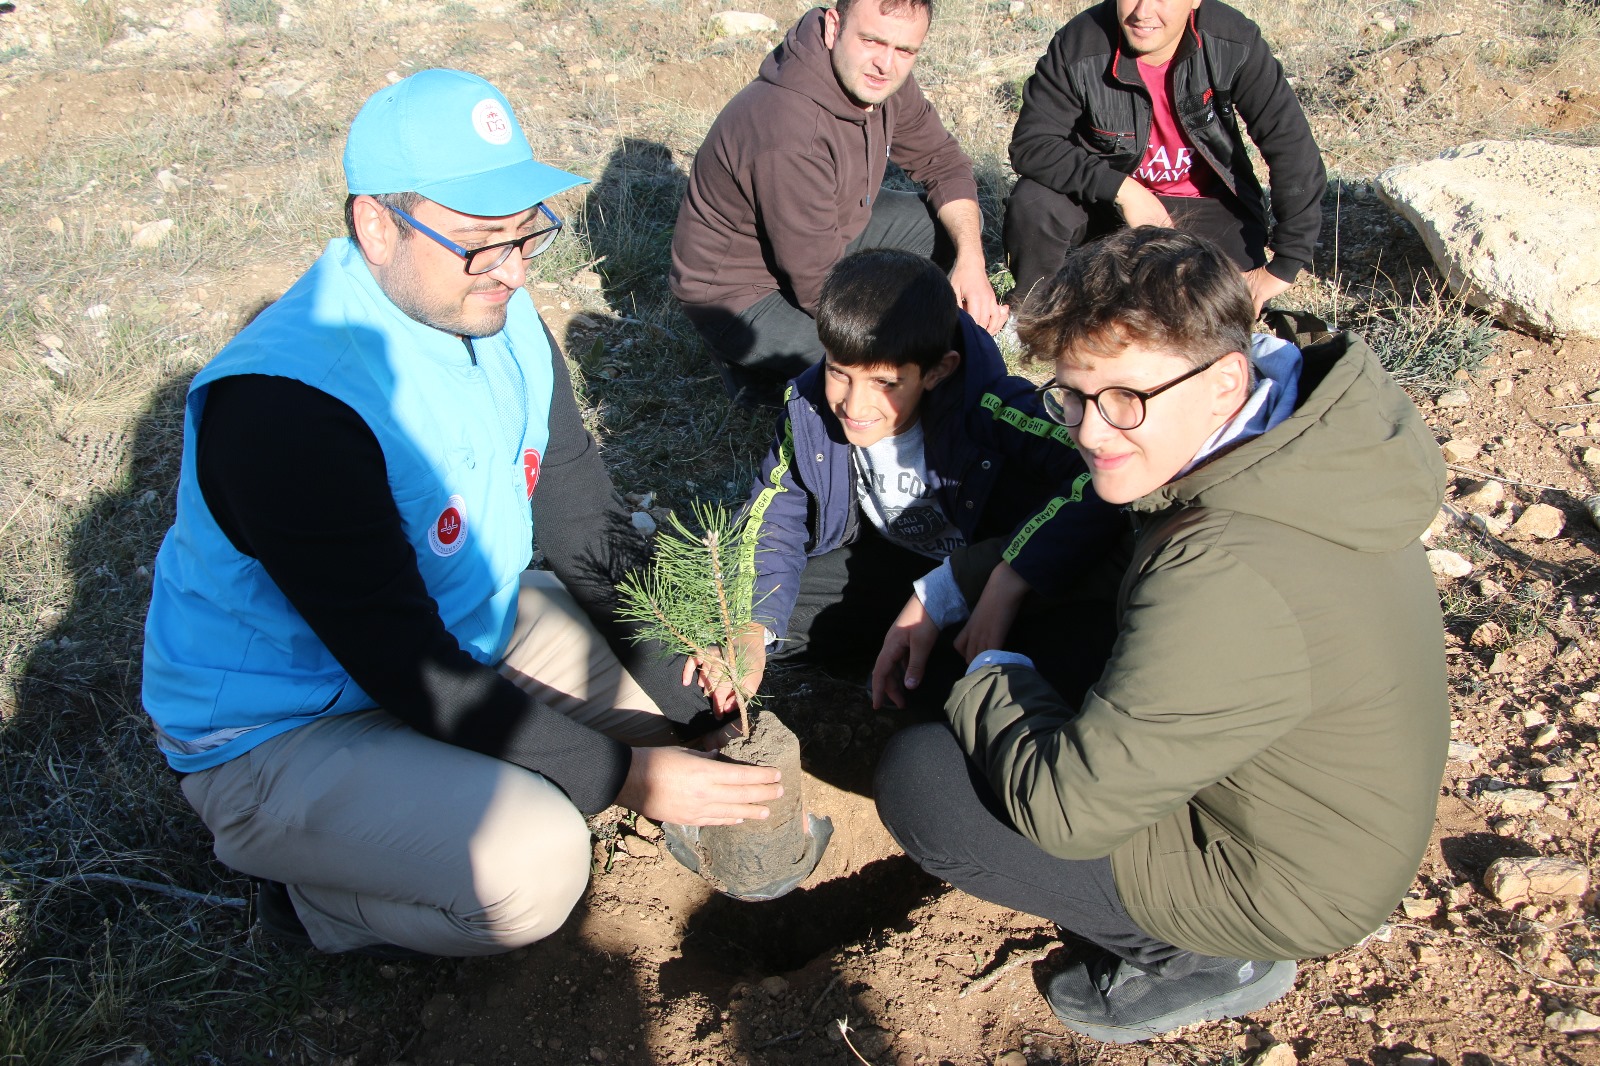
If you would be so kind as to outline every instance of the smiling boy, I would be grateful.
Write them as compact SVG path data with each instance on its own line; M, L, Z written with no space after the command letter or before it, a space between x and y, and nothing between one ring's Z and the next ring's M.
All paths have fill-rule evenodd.
M1052 687L1026 658L982 652L945 706L949 725L916 726L894 737L877 770L878 811L898 841L924 868L977 896L1051 919L1085 945L1045 979L1045 998L1071 1030L1106 1041L1136 1042L1193 1022L1254 1012L1289 991L1297 961L1355 944L1385 919L1410 884L1428 840L1449 735L1441 625L1434 583L1418 540L1442 501L1444 466L1423 418L1362 341L1344 333L1301 352L1278 339L1249 335L1254 310L1244 280L1216 247L1183 232L1147 227L1119 232L1077 251L1026 303L1018 332L1032 357L1055 363L1044 402L1087 459L1098 494L1132 513L1137 535L1119 592L1114 647L1087 693Z
M1094 559L1115 537L1117 515L1098 500L1064 430L1047 420L1029 382L1008 375L991 338L957 307L955 295L937 265L913 253L877 248L845 257L828 273L818 302L818 327L827 358L789 384L783 420L750 499L743 549L755 560L755 626L746 637L740 660L751 667L746 686L758 686L767 656L866 662L883 646L874 680L874 699L900 704L922 683L928 658L942 631L963 626L956 648L1001 646L1029 589L1053 596L1070 585L1080 562ZM989 584L969 598L956 585L948 561L952 554L978 560ZM731 692L724 683L713 698L731 710ZM719 680L711 669L704 680L715 689Z

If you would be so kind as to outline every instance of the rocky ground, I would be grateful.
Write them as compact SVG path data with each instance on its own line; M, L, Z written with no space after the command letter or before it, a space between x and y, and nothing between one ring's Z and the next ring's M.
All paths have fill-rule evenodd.
M778 674L775 699L806 744L808 804L835 820L833 848L802 890L771 904L739 904L715 895L664 853L656 828L613 811L597 820L593 887L559 935L503 959L419 964L342 960L388 986L400 1010L359 1010L332 992L249 1048L206 1042L205 1031L226 1026L196 999L193 1017L151 1023L150 1033L182 1032L170 1048L126 1022L127 1044L157 1048L134 1062L324 1061L442 1066L599 1063L912 1064L1367 1062L1382 1064L1600 1064L1600 930L1589 880L1600 830L1600 638L1594 612L1600 589L1600 343L1499 333L1478 370L1415 392L1452 466L1451 501L1429 534L1447 625L1454 731L1434 839L1412 892L1383 928L1355 949L1303 963L1293 993L1258 1015L1123 1049L1072 1039L1051 1016L1034 983L1060 950L1048 923L970 899L921 873L893 845L866 795L874 756L901 721L871 711L860 679ZM185 10L86 2L51 9L0 2L0 167L38 199L10 206L0 284L9 314L38 316L9 333L7 389L68 377L80 333L106 341L102 317L152 315L175 352L162 385L193 371L209 349L301 271L336 225L338 145L354 106L389 74L446 62L482 72L507 90L545 159L601 179L566 207L582 240L551 262L534 295L587 380L587 399L625 489L657 494L646 506L682 507L709 483L736 495L766 431L721 409L712 378L659 303L659 247L688 153L718 105L748 78L772 37L714 41L705 5L665 4L640 10L556 2L330 5L237 0ZM1347 56L1300 89L1339 173L1317 273L1285 298L1326 315L1344 277L1433 277L1416 237L1370 193L1374 170L1426 141L1425 127L1495 120L1551 134L1593 129L1600 79L1594 63L1530 59L1495 29L1512 5L1480 3L1460 15L1477 39L1416 35L1360 8ZM942 26L947 53L927 57L929 88L994 183L1018 77L1074 4L979 4ZM697 380L665 398L646 398L650 345L667 337ZM113 405L103 391L74 402L128 428L145 392ZM245 943L237 911L201 922L198 944ZM228 897L244 888L216 866L183 882ZM280 977L289 962L252 941L256 971ZM79 960L87 973L93 952L77 943L43 951ZM24 245L61 247L47 272ZM194 847L200 832L180 815L174 837ZM12 645L41 654L35 630L17 631ZM675 404L692 411L694 440L673 420ZM86 481L62 506L88 506L94 486ZM641 424L666 436L660 447L637 444ZM78 438L63 429L40 445L70 449ZM797 5L756 7L787 25ZM1482 66L1489 43L1512 58ZM635 255L626 227L655 252ZM140 788L172 789L155 773Z

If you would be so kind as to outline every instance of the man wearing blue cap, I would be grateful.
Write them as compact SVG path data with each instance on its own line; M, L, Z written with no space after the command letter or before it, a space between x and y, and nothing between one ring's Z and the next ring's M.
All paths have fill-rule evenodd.
M619 635L607 602L615 572L637 561L638 546L579 414L564 361L524 291L525 262L546 248L562 223L543 201L584 180L538 163L505 98L480 77L429 69L376 93L354 120L345 154L347 239L334 239L311 269L196 376L188 392L177 518L159 553L146 632L143 701L185 794L214 834L219 860L262 881L258 915L268 932L305 938L321 950L469 955L505 951L554 932L584 890L591 856L585 817L615 802L656 819L704 826L762 817L781 790L777 770L721 762L674 744L671 718L687 718L671 668L659 668L664 684L636 681L600 630ZM535 528L554 573L527 572Z

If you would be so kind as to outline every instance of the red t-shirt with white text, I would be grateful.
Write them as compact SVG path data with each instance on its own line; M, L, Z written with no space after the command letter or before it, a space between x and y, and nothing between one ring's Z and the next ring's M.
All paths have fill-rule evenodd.
M1168 76L1171 60L1156 66L1140 60L1136 66L1151 96L1153 107L1150 137L1143 161L1133 174L1134 179L1151 192L1159 195L1179 197L1199 197L1213 195L1209 190L1215 187L1216 177L1208 164L1195 153L1192 143L1173 112Z

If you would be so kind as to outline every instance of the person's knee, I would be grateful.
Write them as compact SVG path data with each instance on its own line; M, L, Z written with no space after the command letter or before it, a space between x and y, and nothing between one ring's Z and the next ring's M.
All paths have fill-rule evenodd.
M1021 178L1008 196L1003 226L1005 244L1008 250L1041 242L1068 247L1082 242L1088 223L1088 214L1085 208L1070 197L1026 178Z
M880 818L902 849L921 865L943 849L939 845L942 827L948 823L938 799L948 786L940 767L949 762L952 748L959 763L960 749L947 727L937 722L910 726L894 735L887 744L875 772L874 796Z
M569 806L563 811L541 814L540 823L524 840L478 849L472 860L472 894L477 904L457 914L460 930L481 954L508 951L537 941L555 932L564 922L587 886L591 856L590 830L579 811Z

